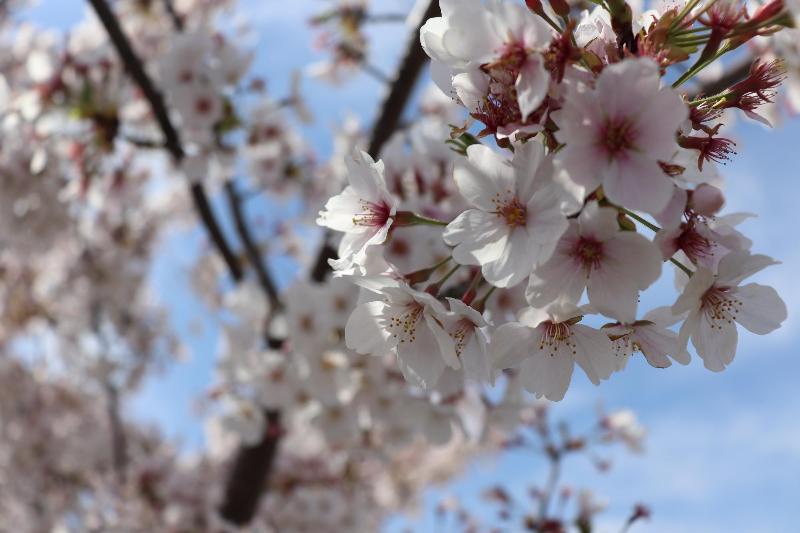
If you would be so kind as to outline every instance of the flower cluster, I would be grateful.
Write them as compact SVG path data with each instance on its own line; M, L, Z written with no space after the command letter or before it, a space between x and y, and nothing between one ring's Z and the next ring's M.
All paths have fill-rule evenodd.
M357 352L382 357L393 353L408 383L431 392L457 374L465 382L492 383L502 370L518 368L525 390L552 400L564 398L576 363L595 385L624 368L629 356L640 351L655 368L689 363L689 340L708 369L720 371L735 358L738 325L760 335L777 329L786 317L786 307L773 288L742 281L776 261L750 251L752 242L734 228L741 216L719 214L725 202L715 165L731 156L734 142L720 135L722 111L736 107L755 119L758 106L770 103L783 76L780 62L755 62L746 78L713 95L691 96L678 88L709 63L752 38L776 31L785 21L779 6L768 16L768 5L750 13L697 2L643 14L635 25L625 4L613 2L576 17L553 4L559 23L538 3L441 1L442 17L429 20L421 30L421 43L432 60L436 83L483 126L476 135L454 128L452 143L463 156L452 161L452 185L444 184L434 201L395 185L386 165L357 150L348 163L348 186L322 209L317 223L344 234L333 267L362 288L362 302L353 312L345 328L346 345ZM392 262L390 253L410 227L441 228L442 248L411 271ZM659 279L666 261L675 265L680 296L670 305L641 313L639 295ZM686 61L695 50L700 58L670 86L664 82L671 66ZM499 298L516 302L503 315L491 308ZM423 243L414 237L409 254L424 255ZM480 141L493 138L505 154Z
M400 21L423 30L413 40L371 139L352 117L339 124L327 163L299 134L311 117L296 73L283 96L267 91L267 80L251 73L255 51L244 42L233 0L92 0L94 12L60 39L15 17L28 1L0 1L0 144L0 436L0 521L23 531L230 531L251 521L253 531L373 531L388 514L411 506L425 486L450 479L477 455L528 444L518 430L548 438L550 456L570 453L594 439L639 447L642 431L627 412L602 417L590 437L557 436L545 428L544 407L523 392L556 401L566 395L576 363L594 384L609 378L639 352L655 368L690 363L690 345L710 370L720 371L733 361L740 327L764 335L782 324L787 309L774 290L747 279L776 261L752 251L753 243L736 228L749 214L722 212L725 202L718 166L735 155L736 144L724 126L735 113L769 124L786 101L799 110L800 51L797 47L797 2L767 1L754 8L725 0L693 0L644 12L615 0L581 13L564 1L440 0L441 16L420 21L437 7L420 1L410 16L373 13L362 0L343 0L315 19L334 60L316 71L334 79L358 66L384 82L389 78L369 63L369 23ZM220 333L216 379L202 405L208 417L209 450L191 457L174 449L160 435L125 421L124 402L155 371L193 345L195 327L177 327L188 307ZM724 88L698 83L698 76L745 46L759 57ZM640 309L640 296L661 278L667 261L674 266L678 295L655 309ZM397 109L420 70L421 47L431 59L433 86L412 110ZM590 521L598 506L583 497L574 522L578 528ZM198 216L209 239L186 238ZM545 511L531 518L540 532L552 526ZM258 476L246 469L254 450L261 452ZM242 494L254 495L251 510L226 512L242 504ZM788 101L777 91L787 81Z

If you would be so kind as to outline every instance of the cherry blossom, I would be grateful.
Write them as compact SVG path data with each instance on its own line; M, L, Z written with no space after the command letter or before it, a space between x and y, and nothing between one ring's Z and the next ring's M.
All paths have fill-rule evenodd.
M445 242L453 247L453 258L461 264L480 265L487 281L499 287L513 286L522 281L532 266L548 260L568 223L559 206L556 190L551 181L552 168L540 144L532 141L518 147L511 163L484 146L473 146L468 149L468 163L455 168L454 178L460 192L474 208L465 211L448 225L443 235Z
M618 323L605 325L603 329L611 338L618 356L618 371L623 369L631 355L637 352L641 352L651 366L658 368L666 368L672 364L671 358L684 365L690 363L690 356L686 349L680 346L677 334L668 328L681 319L672 315L671 309L667 307L662 307L651 310L640 319L630 324L622 324Z
M480 383L488 382L492 376L492 370L488 352L489 338L489 325L479 312L462 301L450 297L448 301L450 313L442 318L447 332L454 341L455 353L459 360L465 379Z
M777 329L786 318L787 314L786 306L773 288L755 283L740 285L743 280L777 262L765 255L752 255L746 251L737 251L727 255L721 260L716 274L706 268L700 268L692 276L678 299L672 307L673 313L689 313L680 330L680 342L685 346L691 338L694 347L708 369L717 372L724 370L733 360L738 342L737 323L753 333L764 335Z
M672 184L659 165L659 161L669 160L676 149L676 132L689 113L679 96L670 88L661 88L657 65L651 59L627 59L606 67L597 79L594 88L578 86L570 88L563 108L552 116L560 128L556 135L558 140L566 145L555 157L555 165L564 172L569 180L582 187L586 196L601 185L609 199L626 207L655 214L665 207L672 193Z
M317 223L335 230L346 232L339 246L339 257L343 259L352 258L356 260L361 257L368 246L381 243L385 241L396 211L397 202L387 189L384 177L384 165L380 162L374 162L370 156L363 152L356 152L347 162L349 184L341 194L330 199L320 213Z
M495 1L483 6L477 1L461 2L441 2L443 17L430 19L422 28L420 38L424 49L433 59L433 78L446 93L453 90L471 112L491 129L510 133L527 121L532 113L542 104L549 88L550 80L542 53L552 39L552 32L543 21L523 6L509 1Z
M442 375L446 365L456 368L461 366L456 353L455 341L443 328L440 317L447 313L442 303L429 294L402 285L398 287L385 287L381 292L383 299L362 304L354 310L347 323L345 333L348 347L360 353L372 353L379 356L395 350L401 372L412 384L424 388L432 387Z
M642 236L634 232L624 231L619 228L616 211L591 202L585 207L578 218L570 221L570 225L548 261L534 269L525 295L533 306L543 306L560 298L576 304L586 288L591 305L602 313L627 322L635 320L638 292L648 287L659 277L661 270L661 258L655 246Z
M569 385L576 362L595 385L610 376L615 368L616 355L609 339L605 333L579 323L581 312L577 307L570 305L555 305L546 310L527 308L521 312L518 323L507 323L497 328L492 345L492 350L495 367L499 369L520 367L520 381L525 389L541 397L556 401L563 399Z

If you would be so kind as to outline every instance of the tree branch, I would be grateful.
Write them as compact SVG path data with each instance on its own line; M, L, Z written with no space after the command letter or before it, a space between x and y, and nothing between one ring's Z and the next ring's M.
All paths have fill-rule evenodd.
M222 516L231 523L241 526L250 522L255 514L262 491L266 488L280 438L280 414L275 411L267 411L268 427L261 441L253 447L242 446L237 453L226 488L224 502L220 510ZM406 54L384 102L372 133L368 152L375 158L383 145L397 128L403 111L410 97L416 81L428 59L419 42L419 30L427 19L439 15L438 0L432 0L418 26L411 35ZM331 233L327 230L310 275L314 282L323 282L330 270L328 259L336 257L336 249L330 244Z
M438 0L432 0L411 35L407 46L407 50L389 91L381 106L381 111L374 124L368 149L368 153L376 159L382 147L398 127L404 110L407 104L417 80L424 66L429 60L420 43L420 29L429 18L441 16L441 13Z
M111 445L113 466L116 474L122 482L125 477L128 463L127 442L124 426L120 417L119 404L119 392L107 377L103 384L106 395L106 408L111 439Z
M263 438L256 444L252 446L241 446L235 457L220 512L223 518L234 525L243 526L251 521L256 512L261 495L267 484L277 452L281 434L279 412L270 410L265 413L267 423Z
M283 304L272 276L262 257L261 253L252 236L244 215L242 202L237 192L233 181L229 181L224 185L229 207L232 212L237 233L245 249L250 264L255 271L260 285L271 305L273 310L283 308Z
M184 25L183 20L177 12L174 7L172 0L161 0L165 10L169 16L172 22L175 29L180 32L183 31Z
M264 412L267 423L264 434L259 442L252 446L241 445L235 455L226 483L223 501L219 509L220 517L237 526L243 526L251 521L257 510L261 495L267 489L267 485L273 466L281 436L280 423L280 412L276 410L268 410ZM236 191L234 181L228 181L225 185L225 191L238 235L247 254L250 264L255 271L260 285L273 309L283 309L283 304L272 276L264 261L246 222L241 199ZM267 342L270 347L277 348L282 344L281 340L271 338L267 332Z
M105 0L88 0L108 34L129 75L138 86L149 103L156 121L164 136L164 147L172 156L176 163L180 163L185 155L178 133L171 120L162 95L145 71L143 63L134 51L130 42L122 30L118 20ZM232 277L238 281L242 279L242 271L237 258L230 248L211 208L204 186L198 182L190 184L191 196L197 213L209 236L224 260Z

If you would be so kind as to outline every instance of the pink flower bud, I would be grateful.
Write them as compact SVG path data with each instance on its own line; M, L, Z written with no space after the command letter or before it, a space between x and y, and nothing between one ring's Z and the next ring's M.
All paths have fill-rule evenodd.
M544 10L540 0L526 0L526 4L529 9L535 13L541 14L544 13Z
M711 185L705 184L701 184L692 192L690 204L694 211L703 216L712 216L719 212L725 203L725 199L721 190Z

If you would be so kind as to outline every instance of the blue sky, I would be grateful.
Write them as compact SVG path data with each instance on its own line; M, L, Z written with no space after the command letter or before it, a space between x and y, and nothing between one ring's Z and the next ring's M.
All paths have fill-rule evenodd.
M800 490L800 428L797 386L800 368L796 346L800 333L800 285L795 278L800 271L800 249L794 230L799 222L795 200L800 196L800 120L787 120L772 132L743 119L737 125L738 156L722 170L728 180L728 211L749 211L760 215L741 227L755 242L754 251L771 255L784 263L755 276L754 280L775 286L789 306L789 318L781 330L765 338L741 332L738 356L729 369L719 375L706 371L696 358L689 366L655 370L636 358L626 370L596 388L578 373L565 400L555 408L555 416L588 424L599 401L609 408L629 407L635 410L649 431L645 455L636 456L614 451L615 467L609 474L598 475L587 461L578 460L566 469L565 479L575 485L589 487L611 500L599 531L617 531L633 503L640 501L652 506L654 517L639 531L701 533L760 532L779 533L796 531L800 518L797 501ZM192 449L202 444L201 420L195 415L195 402L210 382L217 334L208 318L198 314L185 274L200 236L189 235L186 246L171 247L155 268L154 280L169 304L176 327L185 336L191 357L148 384L128 406L138 417L156 422L169 434L180 438ZM324 57L310 49L312 37L305 21L309 13L325 4L319 1L244 0L241 5L257 35L255 71L267 78L272 95L283 96L292 69ZM543 477L543 464L537 457L514 453L474 465L449 487L428 493L421 518L398 518L390 521L386 530L436 531L429 510L441 494L453 494L466 504L477 505L481 489L500 480L517 492ZM382 97L382 85L363 74L337 89L310 79L304 90L318 121L304 132L322 158L330 152L330 129L352 111L367 128ZM407 38L402 25L381 25L380 40L373 40L373 63L387 73L392 71ZM29 17L40 24L64 28L81 18L83 3L76 0L45 0ZM668 278L643 297L643 308L672 301ZM378 3L381 12L405 12L409 0L384 0ZM202 334L189 335L198 321L203 325Z

